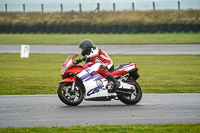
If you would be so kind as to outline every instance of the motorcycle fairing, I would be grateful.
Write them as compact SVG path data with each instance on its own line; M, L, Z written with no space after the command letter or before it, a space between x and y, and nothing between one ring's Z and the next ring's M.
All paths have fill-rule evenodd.
M72 59L68 59L68 61L67 59L61 69L61 75L63 79L66 77L66 71L69 67L73 65L73 63Z
M90 66L85 68L82 72L80 72L77 76L82 80L86 90L85 94L84 99L90 99L100 97L102 97L116 95L115 93L108 93L108 90L106 88L107 83L108 83L107 79L106 79L97 72L93 70L97 70L99 68L100 64L98 63L94 63L94 64ZM100 81L101 85L98 84Z

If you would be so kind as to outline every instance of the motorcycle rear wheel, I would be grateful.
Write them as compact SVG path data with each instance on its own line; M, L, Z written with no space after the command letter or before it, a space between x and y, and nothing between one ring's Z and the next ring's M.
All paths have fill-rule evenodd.
M66 104L66 105L75 106L79 105L83 100L83 91L81 87L79 86L81 85L75 84L74 90L72 90L72 83L60 83L58 87L57 92L58 96L62 102Z
M132 79L128 79L126 82L134 86L135 86L136 89L135 90L132 94L125 94L125 93L121 95L118 96L118 99L125 104L130 105L134 105L136 104L141 100L142 96L142 90L140 86L136 81Z

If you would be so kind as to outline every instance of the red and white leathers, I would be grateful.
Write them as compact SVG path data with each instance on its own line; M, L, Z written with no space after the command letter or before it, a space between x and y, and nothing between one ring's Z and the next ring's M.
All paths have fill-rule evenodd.
M88 59L87 62L96 62L101 64L101 65L98 70L99 73L106 78L111 74L108 70L110 70L114 68L113 62L106 52L96 47L94 48L92 48L91 51L90 55L87 56ZM107 70L106 68L107 66Z

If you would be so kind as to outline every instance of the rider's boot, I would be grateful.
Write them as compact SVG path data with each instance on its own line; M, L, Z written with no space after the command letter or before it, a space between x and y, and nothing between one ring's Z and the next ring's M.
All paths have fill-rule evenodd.
M114 78L112 74L109 74L107 78L108 79L111 81L113 81L114 85L113 91L114 91L120 86L120 82Z

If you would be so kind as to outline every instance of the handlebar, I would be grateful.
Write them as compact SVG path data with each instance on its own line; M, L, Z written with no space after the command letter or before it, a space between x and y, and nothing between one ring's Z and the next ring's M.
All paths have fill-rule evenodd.
M75 60L74 64L78 65L78 64L84 60L80 59L77 59L79 60Z
M88 58L84 56L82 59L80 59L76 60L74 64L78 64L83 61L88 62Z

